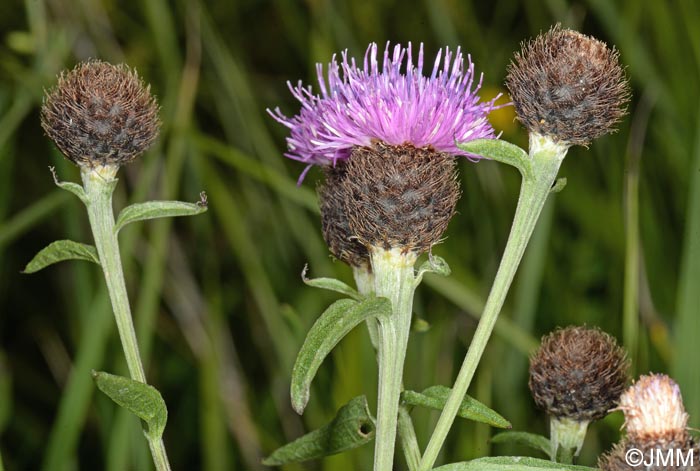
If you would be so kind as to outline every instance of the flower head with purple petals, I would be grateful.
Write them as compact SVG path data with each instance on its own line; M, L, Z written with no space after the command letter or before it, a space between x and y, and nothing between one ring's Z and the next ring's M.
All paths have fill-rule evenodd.
M417 65L413 61L411 43L406 49L396 44L391 54L389 43L384 50L383 64L379 65L377 44L371 43L366 52L362 69L344 51L340 65L334 56L328 67L327 81L321 64L316 65L321 94L316 95L300 81L296 87L289 83L289 88L302 105L301 111L293 117L286 117L278 108L269 112L277 121L291 129L291 135L287 138L288 150L287 157L313 165L332 165L350 155L354 146L370 146L374 139L392 145L410 144L418 148L430 146L437 151L457 155L470 155L457 147L455 142L494 137L494 132L487 119L487 113L498 107L494 103L498 97L483 103L476 93L481 85L481 80L474 87L474 67L469 56L466 68L460 48L454 54L446 47L443 61L442 50L438 52L430 77L423 76L423 45L419 49Z

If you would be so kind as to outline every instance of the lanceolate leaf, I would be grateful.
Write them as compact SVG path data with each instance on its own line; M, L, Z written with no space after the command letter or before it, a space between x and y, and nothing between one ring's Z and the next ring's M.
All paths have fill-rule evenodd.
M388 299L371 296L359 302L349 299L342 299L332 304L320 317L311 328L298 355L292 372L291 387L291 399L293 408L297 413L302 414L309 399L310 385L321 363L342 338L356 326L369 318L391 314L391 304Z
M506 141L498 139L477 139L463 143L457 143L457 147L467 152L514 166L524 174L529 171L530 163L529 156L524 150L517 146Z
M465 462L448 464L434 469L434 471L598 471L597 468L571 465L566 465L544 460L527 457L487 457Z
M482 403L469 396L465 396L461 404L458 412L458 416L464 418L487 424L495 427L504 428L512 428L511 424L499 414ZM442 410L451 391L448 387L437 385L429 388L420 393L413 391L402 391L402 400L406 403L410 405L427 407L433 409Z
M50 265L66 260L83 260L92 262L99 265L100 263L97 252L94 246L80 243L69 240L59 240L50 244L35 255L35 257L28 263L23 272L27 274L34 273Z
M145 422L148 427L146 432L150 439L161 439L167 420L167 409L164 401L159 391L150 385L124 377L102 372L93 371L92 376L98 388L116 403L133 413Z
M354 288L339 280L332 278L318 278L310 279L306 277L308 266L305 266L302 272L302 279L306 285L316 288L318 288L338 292L359 301L363 298Z
M196 215L205 212L207 208L206 196L203 193L201 202L192 203L177 201L152 201L130 205L122 210L117 219L114 230L116 234L125 226L133 222L157 218Z
M430 255L429 260L423 263L417 271L415 281L415 285L418 286L422 280L424 273L433 273L442 276L448 276L451 274L451 270L448 264L443 258L438 256Z
M551 458L552 445L549 439L541 435L525 432L517 432L509 431L496 434L491 440L492 443L513 443L528 446L534 449L542 452Z
M292 462L297 462L324 457L359 447L371 441L375 434L375 422L369 411L365 395L355 398L339 409L334 419L328 424L321 428L309 433L290 443L276 450L267 458L262 461L265 466L276 466Z

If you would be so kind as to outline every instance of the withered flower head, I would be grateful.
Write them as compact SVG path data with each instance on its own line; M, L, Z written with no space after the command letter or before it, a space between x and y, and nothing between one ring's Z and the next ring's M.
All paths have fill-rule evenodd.
M426 148L417 148L411 145L389 145L376 141L371 147L355 147L345 166L345 177L339 182L338 191L346 198L345 207L350 231L365 245L384 249L401 248L404 252L423 253L439 241L453 214L460 194L455 157Z
M359 241L350 228L348 217L346 211L346 204L350 197L346 192L347 188L341 184L347 174L344 162L339 162L333 167L325 167L325 180L318 190L322 222L322 230L324 238L333 256L353 267L369 267L369 255L366 247Z
M553 332L543 338L540 348L532 357L530 363L530 378L529 385L536 404L554 417L572 419L578 421L590 421L602 418L615 406L625 387L628 377L628 363L624 350L618 346L614 338L598 329L575 326L571 326Z
M517 116L529 132L549 136L558 141L573 145L586 145L594 139L613 131L615 126L626 113L626 107L630 94L624 71L619 63L619 53L614 49L609 49L606 44L594 38L569 29L561 29L558 24L545 33L522 45L522 50L515 57L509 67L506 82L516 109Z
M79 166L119 166L129 162L145 151L155 141L159 131L158 105L150 92L150 87L144 84L135 71L123 64L115 65L96 60L77 64L73 70L61 73L56 86L46 93L41 112L41 121L43 129L65 156Z

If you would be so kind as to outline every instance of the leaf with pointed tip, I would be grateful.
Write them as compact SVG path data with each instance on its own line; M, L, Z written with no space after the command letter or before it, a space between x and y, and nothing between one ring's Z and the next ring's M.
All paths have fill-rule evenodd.
M159 391L150 385L128 378L103 372L92 371L92 376L98 388L116 403L134 414L147 424L146 434L152 439L161 439L167 421L167 409L164 401Z
M37 253L31 261L26 266L22 273L28 274L35 273L48 266L66 260L83 260L92 262L99 265L100 263L97 251L94 246L80 243L69 240L60 240L53 242Z
M448 276L451 274L451 270L447 262L442 257L430 255L428 260L420 266L417 272L414 283L417 287L420 284L425 273L433 273L442 276Z
M362 299L362 295L359 294L358 291L341 281L333 278L328 278L326 277L310 279L306 277L308 266L307 264L302 272L302 279L305 284L312 287L338 292L358 301Z
M529 173L530 161L528 154L521 148L509 142L498 139L478 139L462 143L456 143L457 147L462 150L482 157L511 165L519 169L524 174Z
M89 201L84 189L81 185L75 183L69 182L60 181L56 172L55 167L51 166L49 168L54 180L54 183L60 188L76 195L83 203L87 205Z
M506 419L496 412L477 400L467 395L463 400L458 411L458 416L467 419L483 423L500 428L511 428L512 426ZM443 409L451 391L451 388L439 385L428 388L420 393L413 391L402 391L402 401L410 405L427 407L432 409L441 410Z
M534 449L542 452L550 458L552 446L549 439L541 435L526 432L512 431L500 433L491 438L491 442L499 444L504 443L509 443L527 446Z
M434 469L434 471L599 471L595 468L581 466L560 464L555 462L527 457L485 457L466 462L448 464Z
M158 218L182 216L190 216L200 214L207 210L206 196L202 196L202 201L195 203L191 203L179 201L150 201L142 203L133 204L123 209L120 213L115 224L114 232L117 233L125 226L133 222Z
M287 463L304 461L328 456L359 447L373 440L376 428L374 418L371 416L365 395L354 398L338 410L334 419L328 424L297 439L292 442L277 449L268 457L263 460L263 464L267 466L277 466Z
M368 318L391 315L391 303L388 299L369 296L360 302L349 299L341 299L332 304L319 318L310 329L297 357L292 371L291 388L291 400L293 408L297 413L302 414L308 402L310 393L310 385L321 363L330 352L347 333Z

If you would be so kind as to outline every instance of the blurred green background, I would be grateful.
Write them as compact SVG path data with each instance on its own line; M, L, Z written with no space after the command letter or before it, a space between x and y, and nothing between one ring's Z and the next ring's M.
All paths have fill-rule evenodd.
M78 181L78 170L61 157L40 129L38 112L44 89L54 84L56 72L92 57L135 66L159 98L163 123L161 140L147 155L122 170L114 206L152 198L196 201L200 190L208 191L210 211L198 217L144 223L124 229L121 239L128 284L149 381L163 392L170 414L165 440L174 469L261 470L260 458L278 446L326 422L343 402L364 392L375 403L376 367L365 329L358 329L342 342L318 373L308 411L300 418L289 407L288 386L292 362L310 324L335 296L304 286L299 275L307 262L312 276L335 276L350 282L350 269L331 259L322 240L315 191L320 172L314 169L299 189L294 185L303 165L284 159L286 129L272 120L264 109L279 106L289 116L300 109L284 82L315 81L315 64L346 48L360 58L369 42L424 42L428 58L445 45L461 45L484 75L484 97L501 92L508 61L521 42L558 21L617 46L635 92L629 115L617 133L594 142L590 149L572 148L561 170L569 185L548 203L470 393L504 414L518 430L546 433L546 418L534 406L527 388L527 353L554 327L575 323L601 326L629 347L636 373L669 372L680 381L693 426L700 426L700 372L697 365L700 320L700 3L693 0L492 1L424 0L191 1L3 0L0 4L0 450L7 470L150 469L150 457L137 421L94 390L89 370L126 371L101 275L96 266L78 262L63 263L30 276L19 273L37 251L57 238L91 242L85 210L76 198L55 188L47 167L55 164L62 179ZM462 162L463 197L443 243L433 251L448 260L454 272L447 280L429 276L417 294L414 311L432 327L410 340L405 382L410 389L451 383L471 337L505 243L519 188L517 171L491 162L472 163ZM488 454L525 453L529 450L490 446L491 428L458 420L439 462L463 460ZM590 465L617 437L622 418L619 412L592 426L580 462ZM283 468L339 471L371 468L372 445L334 458ZM504 138L525 146L526 137L509 108L491 116ZM421 446L425 445L438 413L416 410L413 414Z

